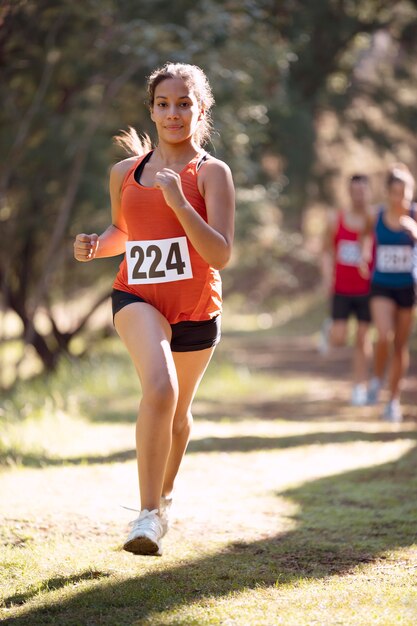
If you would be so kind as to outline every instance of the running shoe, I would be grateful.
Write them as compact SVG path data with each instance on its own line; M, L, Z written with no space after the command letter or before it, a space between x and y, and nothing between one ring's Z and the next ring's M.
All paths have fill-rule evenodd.
M159 514L162 526L163 531L162 538L166 534L169 529L169 521L170 511L172 504L172 496L161 496L160 501Z
M127 539L123 547L124 550L140 555L156 555L160 556L162 552L161 540L164 533L162 523L157 509L150 511L145 509L140 512L138 517L130 523L130 531Z
M366 386L362 384L357 384L352 388L351 401L351 406L365 406L368 401L368 396Z
M330 332L332 321L330 318L326 318L323 322L321 327L319 340L318 345L318 350L321 354L325 355L329 352L330 346Z
M386 404L384 411L382 416L385 421L393 423L399 423L403 421L403 416L400 405L398 399L393 399Z
M382 387L382 380L377 377L373 377L370 381L368 386L367 397L367 405L375 405L378 401L380 391Z

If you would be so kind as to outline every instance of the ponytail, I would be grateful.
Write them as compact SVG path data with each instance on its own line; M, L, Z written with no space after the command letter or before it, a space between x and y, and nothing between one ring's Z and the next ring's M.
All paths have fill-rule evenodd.
M149 137L146 133L140 136L139 136L137 132L133 127L129 126L127 131L121 130L119 134L113 137L115 143L127 152L131 156L141 156L152 149L152 143Z

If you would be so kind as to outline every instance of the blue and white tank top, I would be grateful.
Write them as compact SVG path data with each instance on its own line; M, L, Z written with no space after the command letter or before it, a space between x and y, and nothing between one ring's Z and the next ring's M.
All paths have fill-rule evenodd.
M372 283L390 288L399 288L411 286L413 285L417 269L416 265L417 261L416 248L413 238L404 230L393 230L386 225L383 219L385 209L381 208L379 212L375 228L375 242L376 246L375 263L372 279ZM410 207L410 216L415 218L415 204Z

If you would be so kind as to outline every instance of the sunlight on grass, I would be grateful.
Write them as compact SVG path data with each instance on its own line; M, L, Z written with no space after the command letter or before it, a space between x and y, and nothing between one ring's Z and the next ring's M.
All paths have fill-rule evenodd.
M79 459L93 455L105 456L134 446L134 432L132 426L121 424L92 424L84 418L58 410L54 410L49 415L45 413L42 417L33 417L26 419L23 426L15 422L3 424L2 439L0 445L0 460L4 464L46 465L51 462L61 459L69 461Z

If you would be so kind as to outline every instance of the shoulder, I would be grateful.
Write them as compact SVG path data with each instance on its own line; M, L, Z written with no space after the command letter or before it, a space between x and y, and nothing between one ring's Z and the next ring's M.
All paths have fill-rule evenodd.
M112 166L110 170L110 174L111 178L116 179L123 179L126 174L132 167L141 157L134 156L125 159L116 163Z
M200 192L204 196L207 191L219 189L229 189L230 193L234 193L234 185L231 171L228 165L224 162L210 155L206 158L198 170L198 185Z
M199 170L199 175L209 177L217 177L221 178L227 177L231 178L232 175L229 166L224 162L219 159L208 154L206 159Z
M330 209L327 214L327 229L334 233L338 227L339 225L343 220L343 212L340 210L334 209Z
M116 163L111 167L110 172L110 192L117 195L117 194L121 193L122 186L127 174L130 170L138 161L142 157L134 156L125 159Z

